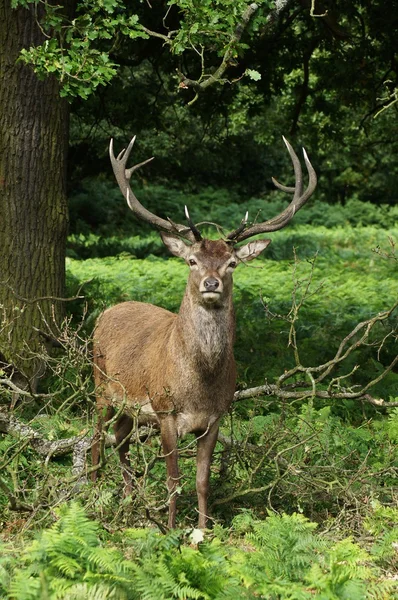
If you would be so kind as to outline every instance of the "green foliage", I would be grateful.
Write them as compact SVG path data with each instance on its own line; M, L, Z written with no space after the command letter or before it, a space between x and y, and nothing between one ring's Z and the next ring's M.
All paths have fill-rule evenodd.
M117 65L111 58L118 47L120 37L125 37L131 40L147 39L149 30L139 22L139 15L130 12L122 0L83 0L77 4L74 17L70 21L63 13L61 6L45 5L45 10L41 20L41 26L47 38L42 45L21 50L20 60L32 66L40 79L52 74L60 80L60 95L71 99L76 96L86 99L94 92L98 86L108 84L115 75ZM190 49L209 47L216 56L224 55L228 50L228 60L238 57L249 46L232 39L247 7L246 0L235 2L224 0L194 4L185 0L171 0L168 4L168 10L176 9L180 16L179 28L169 35L159 34L170 47L172 54L179 55ZM38 0L13 0L13 7L39 4ZM249 70L248 74L251 79L257 80L261 77L257 71Z
M271 175L289 185L293 177L290 159L282 144L281 133L285 134L299 153L301 144L305 146L319 176L316 198L332 204L369 201L374 204L397 204L397 122L395 109L386 110L376 119L371 118L383 105L380 95L395 89L394 65L386 83L391 51L395 44L395 23L387 16L394 13L395 3L377 1L365 6L361 2L341 3L337 6L326 0L324 18L311 18L308 10L296 11L294 3L287 5L276 20L272 19L275 3L261 3L240 42L250 47L243 58L232 58L221 82L228 81L232 84L209 86L192 107L186 108L195 91L177 85L181 79L175 71L183 69L187 77L207 81L216 71L242 5L240 1L231 6L226 1L215 3L179 3L172 6L165 20L166 7L159 3L147 11L145 2L139 8L140 22L170 40L152 38L131 43L125 37L111 57L122 64L109 88L91 96L87 103L75 102L72 118L72 188L80 185L82 177L111 173L106 148L112 135L122 145L133 133L139 136L132 162L139 161L154 155L157 159L133 177L133 186L141 176L166 187L200 190L209 186L232 189L239 194L238 203L249 197L272 193ZM176 36L185 48L183 55L167 52ZM319 213L319 221L330 218L330 209L327 214ZM156 209L162 211L162 199L160 195ZM261 79L249 77L257 72ZM223 10L227 13L221 20L219 16ZM239 210L236 219L245 212Z
M306 403L301 408L290 406L278 411L278 403L262 402L250 411L237 407L231 431L226 423L223 428L224 434L229 436L233 433L237 445L232 449L224 449L221 455L221 464L228 462L214 490L217 515L229 516L237 507L248 506L261 515L265 506L278 510L300 511L319 522L339 516L344 523L349 517L350 509L357 501L364 509L371 500L378 498L383 503L394 502L394 481L396 474L397 449L389 437L387 420L375 415L372 420L361 422L360 407L349 401L326 403L319 401Z
M69 245L82 258L89 258L89 252L82 247L92 248L92 257L98 248L96 256L114 255L139 244L139 237L159 238L148 226L137 221L131 211L127 210L119 189L111 182L101 179L86 179L80 183L79 190L72 194L69 200L70 214L70 231L75 237L70 238ZM238 194L230 189L206 187L198 193L162 185L144 184L138 182L135 187L136 193L143 205L163 218L170 218L177 222L183 221L183 205L188 206L195 222L214 222L220 224L227 231L234 229L245 212L249 210L249 220L261 221L278 214L287 207L287 198L276 190L267 199L258 197L246 199L243 203ZM311 202L302 210L296 214L288 229L277 234L270 251L281 236L293 234L291 242L297 246L293 232L301 225L323 226L329 230L336 227L357 228L373 226L391 231L398 219L398 205L383 205L379 206L353 198L343 205L338 203L333 205L321 201ZM316 231L307 230L309 234L301 245L305 247L307 253L313 253L313 249L320 246L311 243L311 239L316 235ZM216 228L207 226L204 230L210 235L217 235ZM134 231L135 237L134 244L125 240L125 236L130 236ZM347 231L349 239L345 245L351 244L355 232ZM369 244L367 232L363 231L365 244ZM283 256L275 255L275 258L286 258L287 250ZM323 235L317 235L317 244ZM345 242L338 240L340 245Z
M374 537L374 542L371 549L371 554L377 557L378 561L382 564L389 570L396 571L398 567L398 509L393 506L384 506L378 501L374 501L372 506L373 510L367 517L364 522L364 529Z
M98 525L87 517L83 509L75 502L68 506L63 506L59 511L59 520L50 528L42 532L38 538L23 551L20 558L21 564L15 571L10 583L9 591L10 597L20 600L75 598L129 598L126 591L132 582L128 574L129 564L116 549L101 547L98 537L99 531Z
M372 592L367 593L368 580L371 578L371 569L365 565L369 557L368 553L355 544L349 539L338 542L329 552L327 558L318 565L313 565L312 569L307 577L307 581L316 592L319 598L331 600L340 599L360 600L363 598L375 597ZM384 596L390 586L381 584L379 590Z
M172 51L176 54L181 54L190 46L198 48L209 47L220 56L226 52L230 45L230 40L242 18L243 14L247 8L247 0L240 0L233 2L229 0L205 0L197 4L187 0L170 0L168 4L177 7L182 16L178 33L173 37L171 45ZM236 58L247 46L235 42L231 56ZM270 1L261 0L258 4L269 7Z
M234 518L233 525L238 534L242 531L246 542L256 548L258 552L253 553L248 561L249 570L246 576L242 576L247 582L258 583L261 577L266 580L286 580L290 582L297 582L303 579L306 572L313 563L314 555L323 551L327 548L327 544L323 542L322 538L317 538L313 533L317 525L308 521L303 515L297 514L279 516L270 512L264 521L254 520L250 512L245 511L241 515Z
M91 48L82 48L83 44L79 41L74 41L66 53L64 49L58 45L57 41L53 38L44 43L44 47L37 46L30 49L21 49L20 60L27 64L32 64L39 79L43 79L58 69L63 68L60 80L63 85L60 91L61 97L68 97L79 96L85 99L100 85L106 85L116 73L116 65L110 59L108 54ZM84 55L84 64L80 65L81 55Z
M397 126L394 109L385 110L376 120L371 117L391 102L397 89L390 57L395 41L394 20L386 17L396 9L392 2L374 2L364 7L361 2L342 3L337 7L326 1L324 15L315 19L307 9L296 11L293 4L282 5L262 0L238 42L234 37L249 3L244 1L191 2L176 0L151 6L144 2L130 4L115 0L81 0L74 15L65 15L66 9L41 2L34 2L47 40L40 46L23 50L21 59L32 64L40 78L51 75L59 78L62 94L74 99L71 131L75 152L71 153L72 187L77 187L83 176L110 172L105 149L111 135L122 139L136 132L149 155L155 154L157 160L153 167L146 167L144 172L159 182L176 185L233 187L244 197L272 190L270 174L286 179L291 178L291 164L280 143L281 132L287 134L297 148L304 143L319 174L318 198L333 203L354 200L394 204L396 200L397 165L393 158L396 154ZM203 83L216 81L232 85L210 86L189 111L187 105L195 92L184 87L184 76ZM224 57L228 69L223 76L216 75ZM14 1L14 6L29 6L27 0ZM85 107L79 98L88 99ZM101 89L110 82L109 90Z
M245 72L246 75L248 75L248 77L254 81L259 81L261 78L261 73L258 72L258 71L251 69L247 69Z
M321 600L337 600L388 599L393 597L394 581L383 575L365 550L348 538L334 543L314 533L316 526L301 515L270 515L263 521L256 520L248 511L236 518L229 532L218 529L222 537L228 534L227 544L215 535L196 545L192 544L185 532L173 531L163 536L152 529L135 529L125 530L118 545L102 543L99 537L104 535L96 523L90 520L78 504L73 503L58 510L58 519L52 527L43 531L36 540L18 553L3 547L7 556L0 564L0 590L16 600L52 600L90 598L101 600L105 598L132 600L217 600L262 598L271 600L303 600L313 598Z
M149 37L138 24L138 15L125 13L124 3L119 0L85 0L78 4L75 17L70 21L66 19L62 6L46 4L41 26L47 35L46 41L42 45L21 49L20 60L27 64L31 64L40 80L52 74L58 78L61 84L60 96L71 98L78 96L85 99L96 90L99 85L106 85L115 76L117 64L110 58L114 38L121 34L133 39ZM14 0L13 7L39 4L38 0ZM101 43L105 40L109 42L109 47L105 50L101 48Z
M124 3L119 0L85 0L77 6L75 18L70 21L65 18L62 6L47 4L41 25L45 33L50 34L42 45L21 49L20 60L27 64L31 64L40 80L52 74L57 76L61 84L60 95L69 98L79 96L84 99L94 92L99 85L107 85L116 73L116 64L111 60L112 42L107 50L103 50L95 44L104 40L111 41L120 34L126 35L132 39L148 37L138 24L138 16L134 14L128 15L124 9ZM13 7L40 4L35 0L14 0Z

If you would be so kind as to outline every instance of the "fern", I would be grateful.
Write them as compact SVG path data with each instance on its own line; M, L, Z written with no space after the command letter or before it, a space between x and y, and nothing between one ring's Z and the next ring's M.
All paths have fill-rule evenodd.
M298 514L278 516L271 513L265 521L251 520L251 531L246 532L245 539L261 552L254 553L251 562L253 568L265 569L271 578L286 578L290 581L297 581L301 579L308 568L312 563L316 554L324 550L325 544L321 539L313 534L316 524L312 523L302 515ZM246 528L249 522L246 514Z
M383 506L378 502L373 502L373 512L365 519L364 525L365 529L371 533L375 537L375 542L371 549L371 553L375 558L378 564L382 564L390 570L397 570L398 566L398 555L397 551L398 535L398 509L394 507L389 507Z
M6 595L14 600L246 600L262 599L271 600L388 600L393 598L396 582L381 577L381 572L375 567L370 567L371 556L349 538L332 545L315 533L316 525L298 514L280 516L271 514L264 520L257 520L247 511L234 520L240 537L227 538L223 529L223 541L216 538L206 539L196 547L186 544L187 534L181 531L173 531L164 536L151 529L127 530L123 533L122 540L128 560L118 548L101 545L99 526L90 520L79 505L73 503L62 508L58 522L44 532L22 552L18 566L10 580L13 558L0 558L0 582ZM383 529L380 510L372 527ZM389 511L391 519L395 518L395 512Z
M9 590L9 595L13 598L20 600L37 600L41 598L42 584L40 580L36 577L28 576L26 572L19 571L10 583Z
M372 598L383 597L384 592L391 588L390 584L380 587L372 569L368 566L369 554L348 538L335 544L321 560L321 564L313 566L306 579L313 589L322 597L334 599L361 600L365 598ZM369 586L369 582L373 582L373 586Z
M79 583L72 586L64 595L60 596L63 600L127 600L128 596L120 590L110 590L109 587L99 583L92 586L85 583Z
M392 409L389 415L388 420L388 431L390 439L394 442L398 442L398 407L397 407L393 409ZM392 400L398 400L397 398L396 398Z
M88 518L83 509L76 502L62 507L59 512L60 518L53 526L41 533L40 537L27 547L21 558L23 566L17 569L10 585L10 594L18 600L41 600L45 598L56 600L68 597L75 598L91 598L95 596L99 598L133 598L126 590L131 584L131 578L122 575L131 571L131 566L115 548L101 548L98 536L100 526ZM93 590L93 594L79 595L82 589Z

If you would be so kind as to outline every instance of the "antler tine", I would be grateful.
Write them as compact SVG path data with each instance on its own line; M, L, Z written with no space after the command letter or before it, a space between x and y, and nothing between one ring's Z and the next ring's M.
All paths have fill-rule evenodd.
M290 144L284 136L282 136L284 142L287 148L293 164L295 177L294 195L293 202L297 201L297 199L301 197L303 190L303 179L302 170L301 166L300 161Z
M193 231L182 225L174 223L170 220L166 220L147 210L138 200L132 190L129 183L131 176L137 169L153 160L153 157L135 165L127 169L126 165L137 136L133 136L127 148L122 150L115 158L113 147L113 139L110 140L109 150L110 158L114 173L120 189L127 202L128 206L139 219L148 223L158 229L172 233L176 233L192 242L196 241Z
M239 235L243 232L247 225L248 219L248 211L247 211L238 228L233 231L227 236L227 240L231 242L235 242Z
M303 193L303 181L301 165L299 159L288 141L283 137L285 143L292 161L295 175L295 187L284 186L272 178L274 183L280 190L294 194L292 201L284 211L275 217L264 222L256 224L238 233L234 232L228 235L228 239L236 243L258 234L275 231L281 229L287 225L294 215L306 202L315 190L317 183L317 177L313 167L304 148L303 149L303 154L309 178L308 186Z
M304 147L302 148L304 159L309 177L309 183L304 195L302 192L302 174L300 162L297 156L287 140L282 136L287 146L294 165L298 164L298 168L300 175L301 183L300 192L297 199L300 198L301 205L296 207L296 211L300 208L308 198L307 194L311 195L315 189L317 183L317 179L315 171L309 159L306 151ZM282 191L289 193L295 193L298 189L295 187L285 186L281 184L272 176L272 180L275 186ZM294 203L295 198L293 200ZM296 173L296 166L295 171Z
M189 214L189 212L187 207L185 204L185 214L189 227L193 234L195 239L198 242L203 240L201 239L203 239L199 230L193 222Z
M281 184L273 177L271 177L271 179L274 185L280 190L284 192L290 193L294 193L295 191L295 187L285 186Z

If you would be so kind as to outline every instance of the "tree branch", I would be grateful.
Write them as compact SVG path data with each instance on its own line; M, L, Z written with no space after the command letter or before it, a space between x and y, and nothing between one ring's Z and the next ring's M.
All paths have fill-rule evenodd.
M198 80L194 80L187 77L182 73L178 71L178 74L180 78L180 88L193 88L196 93L195 99L190 102L191 105L197 98L199 93L205 91L209 86L221 81L223 79L225 72L230 65L230 62L233 55L233 51L235 47L239 42L245 29L253 16L258 9L258 5L256 3L252 3L247 7L242 16L241 20L236 27L234 32L231 37L226 49L220 65L213 74L206 74L202 72L201 76Z
M29 442L33 449L42 456L47 458L62 456L71 452L76 444L84 440L91 442L93 436L88 436L86 431L79 436L53 441L46 440L41 434L31 427L19 421L12 414L0 411L0 433L6 433Z
M274 396L278 398L294 400L295 399L304 399L310 397L315 397L328 400L353 399L366 402L378 407L389 408L398 407L398 402L385 402L385 400L375 398L365 393L361 390L360 392L343 392L335 393L324 390L318 390L308 389L300 391L292 391L282 388L274 384L264 384L264 385L235 392L234 397L234 402L256 397L261 396ZM398 362L396 358L390 366L391 367Z

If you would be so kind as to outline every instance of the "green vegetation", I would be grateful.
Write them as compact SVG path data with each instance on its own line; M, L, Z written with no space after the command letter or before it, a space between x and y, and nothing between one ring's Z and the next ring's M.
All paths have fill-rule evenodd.
M354 2L315 1L178 0L127 2L120 0L64 0L56 4L31 0L0 1L0 70L5 81L0 93L0 190L2 198L0 292L0 598L11 600L149 600L194 599L335 600L397 600L398 543L397 480L398 471L397 272L398 215L396 7L394 1ZM145 208L181 223L186 203L195 222L212 221L232 231L249 208L250 222L271 218L287 206L286 195L275 190L270 177L291 186L293 167L280 139L283 132L298 152L304 144L320 179L315 196L285 230L275 233L265 255L254 264L236 270L234 295L237 315L236 354L239 372L237 399L223 421L212 464L210 509L213 520L204 537L194 528L196 499L194 475L195 441L192 436L180 441L181 468L178 531L165 532L168 499L160 440L156 431L138 429L130 451L135 494L126 500L114 440L107 438L106 463L95 486L89 482L95 396L92 378L91 337L96 318L105 307L129 299L155 303L177 312L185 286L187 267L168 255L156 234L134 220L111 176L107 146L114 137L116 155L136 133L137 142L128 167L155 155L156 159L134 174L130 185ZM66 190L70 212L65 291L64 255L67 224ZM201 226L207 236L216 236L215 226ZM252 386L262 386L259 394L243 395ZM317 369L334 361L334 371ZM68 178L64 177L68 142Z
M286 195L274 189L265 197L249 197L243 201L240 194L229 189L207 187L199 192L193 190L189 191L163 185L149 184L143 185L139 181L134 185L135 192L141 203L151 211L162 217L183 220L184 205L188 206L196 223L214 221L227 230L233 230L248 209L250 221L261 221L280 213L287 205ZM69 240L69 247L79 243L77 253L81 259L90 256L89 249L99 243L99 256L116 254L128 247L124 246L106 248L107 239L111 238L114 243L125 244L124 238L134 233L136 237L136 250L130 249L134 255L138 251L139 239L149 235L151 231L148 226L136 220L131 212L126 210L126 205L120 195L120 191L115 184L105 180L86 179L80 184L79 189L70 197L70 225L72 236ZM317 198L306 205L305 209L297 213L289 225L287 232L294 230L300 225L308 224L330 228L349 226L354 228L373 225L387 230L394 226L398 219L398 204L377 205L354 198L344 203L330 204ZM215 227L207 229L210 235L216 235ZM157 239L159 248L161 244L157 235L152 232L153 237ZM85 244L85 236L93 235ZM278 236L286 232L281 230Z
M136 492L132 499L121 499L122 480L115 450L107 450L107 462L96 485L81 485L71 473L72 457L61 452L55 460L43 462L29 443L20 446L18 436L5 436L0 441L3 468L0 484L13 492L22 518L14 518L6 495L1 496L1 519L5 526L0 554L0 594L18 600L101 598L156 600L178 598L263 598L269 600L333 600L392 599L398 597L396 585L398 520L396 500L398 408L384 409L349 394L384 372L396 354L396 341L391 331L397 318L393 316L373 329L367 343L354 350L340 366L334 380L321 383L320 391L332 388L341 395L332 400L308 394L291 400L268 395L235 402L231 414L225 417L213 461L211 483L212 530L201 540L191 526L196 498L192 464L196 452L190 437L180 443L183 494L179 498L178 523L182 530L161 535L167 502L159 438L153 434L130 449ZM397 295L395 250L391 240L398 239L398 230L392 226L396 207L377 209L369 205L360 214L355 200L342 207L310 206L290 228L273 234L265 256L252 267L240 266L235 275L235 301L238 328L236 346L240 389L273 382L297 363L291 343L291 310L299 304L298 318L293 322L300 361L306 366L315 366L332 359L342 339L359 323L394 305ZM98 234L90 221L69 239L67 270L68 297L80 296L69 302L69 320L61 332L63 350L48 360L49 373L32 405L17 406L16 417L30 426L30 434L45 440L72 440L91 432L93 393L88 339L98 315L106 306L129 299L155 303L177 312L186 283L186 265L166 255L156 235L115 216L109 236ZM217 196L225 192L208 191L204 196L189 198L199 218L211 209L211 217L232 227L236 221L236 206L221 207ZM393 403L398 401L398 379L392 370L373 385L370 395ZM165 210L176 215L181 197L165 197ZM294 390L306 382L306 375L297 373L291 380ZM279 199L265 205L270 216L280 210ZM105 196L93 205L106 212ZM75 216L85 203L80 198L74 205ZM67 503L79 493L80 503ZM119 231L137 233L125 238ZM39 515L39 528L31 515Z
M105 531L87 517L83 509L76 502L58 511L59 520L50 528L43 531L35 541L18 551L4 545L0 568L0 592L9 592L15 600L69 599L162 600L182 599L215 600L263 598L269 600L303 600L315 598L322 600L375 600L392 598L397 586L392 577L385 577L385 565L390 556L385 532L368 543L368 550L348 538L335 542L314 532L317 526L299 514L277 516L270 513L265 521L256 520L248 510L234 518L231 530L217 525L213 534L204 540L200 531L175 531L163 536L150 529L126 529L118 540L118 546L111 544ZM368 531L386 516L386 512L376 503L368 522ZM388 513L397 534L398 512L391 509Z

